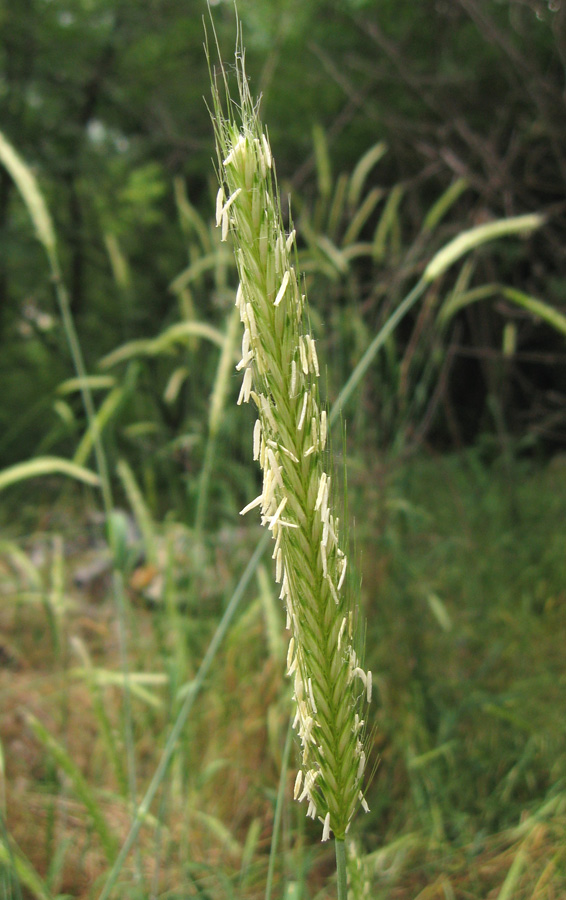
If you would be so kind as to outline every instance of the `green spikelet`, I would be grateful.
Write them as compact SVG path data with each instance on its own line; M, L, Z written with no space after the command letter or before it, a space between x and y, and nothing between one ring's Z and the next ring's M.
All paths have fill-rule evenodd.
M358 805L367 809L362 788L367 752L365 709L371 698L372 673L364 671L354 645L356 610L348 593L347 558L341 546L339 523L333 512L327 443L327 416L319 401L319 366L314 339L309 332L305 297L293 262L296 258L295 230L284 232L270 145L248 88L242 51L235 53L239 95L237 104L230 96L223 71L228 111L222 109L217 82L213 79L213 115L218 157L219 188L215 215L224 240L232 234L240 281L236 300L243 326L242 357L236 369L244 372L238 403L253 401L258 415L253 434L253 455L263 469L263 492L242 510L242 515L259 506L262 523L273 533L276 577L287 612L287 626L291 633L287 658L288 674L294 679L295 725L302 744L302 764L295 783L294 798L308 803L307 814L323 823L323 840L328 840L331 830L338 841L343 840Z

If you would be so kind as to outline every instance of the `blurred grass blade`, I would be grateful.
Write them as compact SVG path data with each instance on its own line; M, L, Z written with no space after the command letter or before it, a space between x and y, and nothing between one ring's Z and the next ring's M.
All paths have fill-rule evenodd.
M26 553L13 541L0 540L0 552L6 555L11 566L17 570L18 576L23 582L22 587L36 591L41 592L43 588L42 576L38 569Z
M185 366L180 366L172 371L163 393L163 398L168 405L174 404L179 395L181 389L183 385L188 378L190 373L188 368Z
M533 315L543 320L558 332L566 336L566 316L548 304L514 288L503 286L500 291L505 298L528 311Z
M239 311L235 306L229 315L213 388L209 403L208 426L208 432L203 462L200 474L195 519L195 530L197 535L201 535L205 522L209 489L214 463L218 435L224 415L224 411L231 385L232 369L234 356L237 355L237 347L239 331Z
M0 817L5 818L6 810L6 774L5 757L3 744L0 738Z
M324 235L318 235L316 241L318 246L340 275L346 275L349 269L349 265L347 260L339 249L331 240Z
M444 632L449 632L452 628L452 621L450 616L443 601L439 598L437 594L433 592L429 592L426 598L432 614Z
M284 624L281 612L281 605L274 595L271 584L271 577L263 564L258 567L257 576L261 602L265 621L267 641L270 658L283 662L286 652L286 643L284 639Z
M205 323L193 322L181 322L172 326L156 338L152 339L141 339L128 342L119 347L103 358L99 364L102 368L109 368L117 364L139 356L155 356L170 351L176 343L181 343L193 337L205 338L222 347L224 342L224 336L221 331Z
M332 185L331 164L328 149L328 144L325 131L320 124L315 124L312 130L316 167L318 182L318 190L321 197L325 199L328 198L331 192Z
M57 457L39 457L36 459L16 464L5 469L0 472L0 491L11 485L28 479L47 475L62 474L80 481L91 486L100 486L100 478L93 472L76 463Z
M223 822L217 817L199 810L193 810L192 815L200 824L200 831L207 831L217 839L223 846L224 851L238 858L242 856L243 848Z
M199 259L180 273L168 287L174 293L179 293L187 287L187 285L199 277L206 272L215 270L220 260L223 265L235 266L233 255L223 250L219 249Z
M450 266L465 254L487 242L510 235L527 235L541 226L545 220L543 216L538 214L530 214L510 218L502 219L479 226L463 232L451 241L435 255L426 268L422 279L427 282L433 281L446 271Z
M519 306L546 323L566 337L566 315L560 312L549 304L514 288L498 284L488 284L460 293L454 292L443 305L438 316L438 322L444 323L454 316L458 311L473 303L498 295Z
M61 746L36 717L29 713L25 714L26 721L37 739L52 756L57 764L67 776L76 795L84 805L91 819L94 828L99 837L102 847L109 862L115 859L119 847L117 838L112 832L88 783L65 749Z
M252 819L247 832L243 848L240 866L239 883L240 891L245 885L248 880L248 876L253 869L253 859L259 847L259 843L263 827L262 819L256 817Z
M7 835L3 819L0 817L0 876L4 867L13 873L19 881L15 895L8 894L9 899L22 897L19 887L20 883L25 887L31 896L37 900L54 900L53 896L44 882L35 869L11 837Z
M91 390L106 389L110 389L114 387L116 383L114 376L106 375L92 375L82 379L78 377L67 379L57 387L57 394L64 395L82 391L86 385Z
M435 202L427 214L423 222L422 231L426 233L433 231L449 210L461 195L468 187L468 181L464 178L460 178L451 184Z
M122 749L118 744L106 708L102 690L95 677L89 677L93 669L92 661L85 643L77 636L72 636L71 641L72 646L84 666L81 671L86 671L86 679L89 687L93 709L98 721L108 757L112 764L122 797L127 797L128 791L127 779L122 758Z
M337 234L340 222L344 213L344 209L347 189L348 185L348 174L342 173L337 180L333 196L328 215L328 222L326 231L329 238L333 240L337 240Z
M454 315L462 309L473 303L493 296L498 293L499 287L495 284L488 284L467 290L454 290L448 297L441 308L438 315L438 324L446 324Z
M387 239L389 235L395 233L395 229L398 224L398 210L404 191L402 185L395 185L392 189L389 195L375 232L373 244L373 256L375 261L379 263L383 261L385 257L387 248Z
M366 222L373 212L384 193L381 188L374 188L370 190L352 218L343 238L343 246L351 245L357 238Z
M528 855L522 847L521 847L516 854L502 886L501 890L497 896L497 900L510 900L518 896L516 889L524 869L528 861Z
M386 342L399 323L415 304L427 288L427 284L422 279L414 287L397 308L373 339L350 375L340 392L328 416L329 427L333 425L346 405L354 391L371 365L377 353Z
M82 465L87 461L94 446L96 437L102 434L106 426L116 414L121 407L129 391L129 386L126 379L125 384L115 387L105 399L96 413L93 420L89 422L88 427L79 444L75 453L74 460L78 465Z
M201 246L205 253L210 253L212 250L212 243L210 233L204 220L194 207L190 202L187 195L185 182L183 178L176 176L173 182L175 199L179 215L181 226L187 235L193 230L198 237Z
M45 249L49 264L65 332L76 372L83 383L82 390L83 402L89 423L93 423L95 416L91 393L86 380L86 371L78 338L71 313L68 295L63 283L57 254L55 232L45 201L31 170L0 131L0 159L15 182L27 206L39 240ZM95 431L94 435L95 451L104 506L107 512L112 506L111 488L105 455L99 436Z
M135 478L133 471L125 460L121 459L117 464L117 473L122 483L131 509L142 536L147 564L157 565L157 544L155 526L151 514Z
M358 205L363 187L366 179L371 170L384 155L387 150L387 145L382 140L370 148L361 158L357 164L351 176L348 197L349 206L353 208Z
M167 685L169 678L165 673L125 673L117 671L97 668L75 668L71 674L101 687L108 686L115 686L124 691L128 690L130 694L150 707L160 709L163 705L162 700L149 690L144 685L157 686Z
M116 284L121 291L126 292L130 289L132 280L131 273L127 258L122 251L117 236L111 233L105 233L103 237L108 255L113 276Z
M43 197L38 187L36 179L31 170L0 131L0 159L14 181L27 207L39 240L46 250L50 259L55 260L56 242L55 234L49 213Z
M188 337L192 336L204 338L221 347L224 345L224 335L219 329L215 328L207 323L197 322L182 322L171 326L164 332L153 340L153 353L158 354L168 349L172 345L178 342L184 342Z

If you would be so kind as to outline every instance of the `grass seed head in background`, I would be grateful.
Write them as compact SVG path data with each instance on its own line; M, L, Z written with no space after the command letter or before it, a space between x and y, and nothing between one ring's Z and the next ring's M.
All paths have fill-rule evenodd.
M288 651L288 674L294 679L295 725L302 744L302 762L295 781L294 798L308 803L307 814L323 823L323 841L329 838L331 830L337 840L343 840L358 805L367 809L362 786L367 757L366 708L371 698L372 676L363 669L357 646L356 605L349 592L347 565L338 519L334 514L327 443L327 416L319 400L319 366L314 339L309 332L306 299L292 259L296 259L295 231L284 231L270 144L247 84L241 40L236 51L237 101L231 98L225 72L221 70L228 108L223 109L217 79L213 77L213 105L220 185L215 213L224 241L232 233L240 282L236 299L244 329L241 360L236 368L244 373L238 403L253 401L258 415L253 434L253 455L263 469L263 492L242 510L242 514L259 506L262 523L273 533L276 576L287 611L287 626L291 633Z

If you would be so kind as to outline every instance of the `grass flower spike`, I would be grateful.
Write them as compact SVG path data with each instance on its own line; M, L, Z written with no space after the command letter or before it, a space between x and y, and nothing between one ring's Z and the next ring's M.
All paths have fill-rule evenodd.
M249 91L242 53L237 53L238 104L230 98L224 74L228 109L223 111L216 81L213 91L219 182L216 217L224 241L232 234L240 282L236 300L243 325L242 357L237 367L243 374L238 403L252 401L258 413L253 434L253 455L263 469L263 491L242 510L242 514L259 507L262 522L273 534L276 577L287 612L287 626L291 633L287 656L288 675L293 679L296 710L294 725L301 739L302 757L294 788L295 799L306 802L308 815L321 821L323 841L333 836L342 842L358 806L368 808L362 792L367 756L365 710L371 698L372 674L364 670L355 646L356 611L348 591L347 560L332 502L332 482L327 445L327 416L319 401L319 366L315 341L309 329L305 294L294 263L296 256L295 230L284 231L270 146Z

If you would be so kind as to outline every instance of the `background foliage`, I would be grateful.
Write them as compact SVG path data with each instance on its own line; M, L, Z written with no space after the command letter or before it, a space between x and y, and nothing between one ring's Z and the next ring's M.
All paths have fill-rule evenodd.
M351 171L366 149L383 139L389 149L363 189L402 192L392 242L378 260L354 262L347 276L316 286L312 302L326 326L353 295L358 329L374 330L383 297L394 298L400 281L414 273L404 255L418 237L427 209L455 179L465 178L469 187L450 212L447 233L496 217L537 210L548 213L548 226L526 247L503 247L497 255L497 278L558 306L564 302L562 283L565 161L563 125L565 34L563 8L543 2L457 0L447 3L294 2L245 2L241 7L254 90L263 94L263 111L277 155L279 175L297 211L318 197L328 202L341 171ZM39 175L57 223L74 314L90 367L123 340L155 334L188 312L180 308L169 286L190 255L175 208L174 179L180 179L191 202L207 220L211 205L210 124L203 99L207 84L200 2L89 2L70 4L56 0L3 1L0 67L4 132ZM451 375L443 397L446 412L436 422L436 438L443 446L464 443L497 429L488 400L496 398L511 432L562 440L562 340L501 301L476 306L459 316L451 337ZM0 326L2 382L0 458L7 463L33 453L58 421L52 393L68 372L68 362L43 262L7 172L0 172L0 235L4 251L0 291ZM219 3L213 8L222 46L231 52L234 20L231 4ZM193 394L161 413L171 435L185 425ZM216 322L222 310L205 289L194 314ZM493 263L481 260L471 282L494 277ZM513 352L502 362L503 330L511 322ZM139 374L148 402L160 406L153 384ZM325 137L324 157L317 153L316 135ZM318 211L317 230L329 229ZM398 354L409 340L404 332Z

